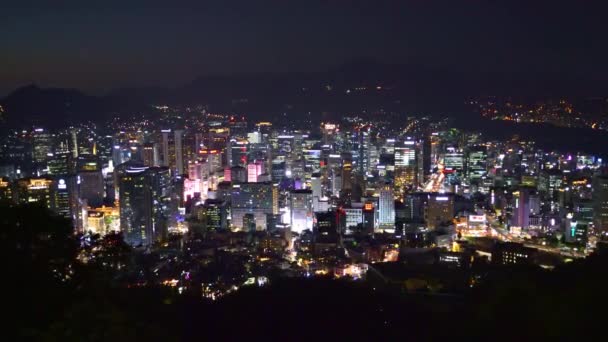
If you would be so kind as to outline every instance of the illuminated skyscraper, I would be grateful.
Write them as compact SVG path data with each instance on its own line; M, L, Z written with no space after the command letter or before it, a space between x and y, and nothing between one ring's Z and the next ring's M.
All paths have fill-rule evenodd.
M604 175L594 177L593 186L594 220L595 228L605 237L608 233L608 176Z
M476 180L480 178L486 174L486 164L487 154L485 146L481 146L477 147L474 147L469 150L467 156L466 168L467 172L467 177L471 180Z
M243 229L243 219L246 214L251 214L256 226L261 230L266 228L266 222L267 214L277 215L279 213L278 202L278 191L277 187L269 183L245 183L233 185L231 195L232 207L231 211L232 225L239 229Z
M527 188L522 188L516 193L515 204L515 209L512 217L511 224L514 226L519 227L523 230L527 230L529 227L530 205L530 194L531 190Z
M34 202L53 210L55 205L54 198L56 188L52 179L46 178L24 178L16 181L16 187L15 198L18 203L30 203Z
M264 174L264 163L261 161L256 161L247 165L247 181L251 183L253 183L258 182L258 178L263 172Z
M182 130L174 130L174 141L175 167L176 171L177 169L177 174L180 175L184 174L184 143L183 145L184 131Z
M11 183L11 182L6 179L0 178L0 201L5 201L12 202L13 200L13 187Z
M52 136L50 132L45 130L41 128L35 128L32 134L32 160L36 163L43 163L47 161L52 152Z
M134 167L125 170L119 181L120 203L120 227L128 244L150 246L154 241L164 238L167 232L168 217L170 212L170 174L168 168L158 168Z
M394 195L391 186L387 185L380 190L379 203L379 219L378 223L380 229L394 229L395 225L395 208Z
M312 196L312 191L308 190L295 190L290 193L290 206L289 204L291 215L291 230L300 233L305 230L313 228L313 219Z
M415 141L408 140L403 143L403 146L398 146L394 148L395 156L394 169L395 167L395 186L402 190L413 187L417 185L416 177L418 172L416 160L416 154Z
M143 163L144 165L149 167L156 166L160 166L159 159L158 149L156 144L152 143L148 143L143 146L143 151L142 155Z
M428 228L434 229L443 224L449 223L454 218L455 212L455 199L453 194L445 194L431 193L433 194L428 194L427 203L425 214L425 220Z

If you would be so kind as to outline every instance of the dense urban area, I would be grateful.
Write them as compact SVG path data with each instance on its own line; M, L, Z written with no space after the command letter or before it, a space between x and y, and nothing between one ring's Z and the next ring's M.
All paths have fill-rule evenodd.
M608 230L608 175L602 155L540 148L534 140L516 136L498 140L479 132L453 128L453 120L434 116L346 115L339 119L319 121L304 117L252 122L242 115L210 113L205 106L185 107L155 105L144 115L114 118L104 123L84 122L59 129L40 126L5 130L0 147L0 197L2 201L5 261L17 292L24 282L44 307L31 325L20 323L25 336L103 337L133 334L130 315L156 327L145 333L154 338L193 336L204 321L209 332L247 336L247 330L226 332L232 321L254 330L267 318L268 329L285 332L277 323L314 334L314 324L331 324L314 319L338 311L336 334L350 337L362 333L409 336L402 330L403 323L426 328L408 334L427 337L434 317L447 328L464 331L483 324L478 333L512 323L541 330L537 334L552 335L556 322L584 320L565 296L585 296L593 293L570 294L581 286L569 278L601 276L590 270L595 259L601 258ZM567 126L574 121L598 130L604 123L561 118L575 113L564 100L518 113L507 103L508 112L475 99L479 115L495 119L535 121ZM557 317L535 317L532 309L554 301ZM59 308L45 294L70 297L69 304ZM108 309L106 301L131 304ZM88 326L87 316L98 323L87 329L69 324ZM293 290L301 294L292 304L288 299ZM181 333L157 328L170 324ZM433 331L436 337L455 333ZM116 332L103 325L117 325ZM313 317L313 325L301 321Z

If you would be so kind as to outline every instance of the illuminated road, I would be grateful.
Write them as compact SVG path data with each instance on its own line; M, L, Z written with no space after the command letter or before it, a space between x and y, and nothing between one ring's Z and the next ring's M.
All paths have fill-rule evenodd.
M433 174L432 174L429 180L424 186L424 191L427 192L438 192L441 190L445 176L444 176L443 172L439 171Z
M499 223L492 217L488 216L488 221L490 229L495 232L498 237L503 241L506 241L520 243L526 247L533 248L546 252L574 258L582 258L586 257L585 253L576 251L569 250L565 250L557 247L552 247L544 245L536 244L530 242L524 239L514 236L509 232L501 227Z

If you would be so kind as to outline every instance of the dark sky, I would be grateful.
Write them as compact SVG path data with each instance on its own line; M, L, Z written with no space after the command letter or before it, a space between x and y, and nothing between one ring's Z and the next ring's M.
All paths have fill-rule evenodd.
M99 93L115 87L148 85L171 86L186 82L200 75L237 72L322 70L353 60L370 59L388 63L399 63L458 71L554 72L590 79L608 79L608 33L607 6L601 2L528 0L524 1L435 1L429 0L407 1L257 1L253 0L237 1L110 1L32 1L22 0L0 5L0 94L5 94L16 87L34 82L44 86L77 87L89 92Z

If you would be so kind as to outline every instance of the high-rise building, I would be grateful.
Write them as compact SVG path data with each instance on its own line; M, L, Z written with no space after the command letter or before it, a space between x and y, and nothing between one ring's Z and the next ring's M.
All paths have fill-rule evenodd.
M278 200L278 188L270 183L243 183L233 185L231 196L231 224L238 229L243 229L243 219L245 214L252 214L257 229L263 230L267 226L266 222L267 214L272 214L276 215L279 213Z
M258 177L262 174L264 173L264 163L261 161L254 161L254 162L247 165L247 181L251 183L256 182L258 182Z
M103 202L104 196L104 181L102 171L98 170L99 171L82 171L78 172L78 176L80 183L80 198L85 199L90 206L101 206Z
M300 233L307 229L311 230L313 225L312 190L295 190L290 192L289 203L289 207L291 215L291 230Z
M74 170L71 167L72 155L70 151L66 150L58 150L50 156L47 163L49 171L47 172L51 175L66 175Z
M435 229L441 225L451 222L455 215L455 201L454 194L448 194L432 193L427 195L427 199L425 215L426 226L431 229Z
M593 181L593 198L594 208L593 208L595 228L605 237L608 233L608 175L601 175L595 177Z
M380 229L394 229L395 225L395 207L394 196L392 188L388 184L380 190L379 203L379 219L378 223Z
M164 238L167 232L167 228L170 211L170 193L171 181L169 169L160 167L148 168L132 168L125 170L119 181L120 203L120 227L128 244L149 246L155 241Z
M529 218L531 213L530 206L531 190L527 188L522 187L519 191L515 193L515 202L513 215L511 221L511 225L514 226L519 227L523 230L527 230L529 227Z
M450 149L448 153L445 154L444 159L444 165L447 170L453 170L458 172L462 172L464 169L464 156L462 152L452 149Z
M235 166L230 168L230 176L231 182L236 183L243 183L247 182L247 169L241 166Z
M183 142L184 136L184 130L174 130L174 143L175 165L175 169L178 175L184 174L185 165L184 160L184 146Z
M52 152L53 143L53 139L52 134L48 131L41 128L35 128L32 134L32 160L36 163L43 163L47 161Z
M0 178L0 201L4 201L11 202L13 201L13 187L11 183L11 182L6 179Z
M165 129L161 130L161 153L162 159L161 166L168 167L170 167L170 136L171 130L169 129Z
M246 140L231 139L228 144L227 149L227 157L229 166L245 166L247 163L247 159L249 144Z
M156 166L160 166L159 159L159 155L157 145L153 143L146 143L143 147L142 159L144 165L149 167Z
M474 147L469 150L467 155L466 168L467 177L471 180L475 180L480 178L484 176L487 171L486 167L487 153L485 146L477 146L479 147Z
M53 210L55 205L54 199L56 187L52 179L48 178L24 178L16 181L15 198L17 203L30 203L34 202Z
M416 162L416 158L415 141L406 141L402 144L405 146L398 146L394 148L395 154L395 167L402 167L415 166Z
M340 219L344 215L340 216L340 212L332 212L314 213L313 238L315 243L337 243L340 235Z
M184 130L177 129L172 132L170 129L163 129L161 132L161 146L160 151L162 161L161 165L170 168L171 172L180 175L184 174L187 167L187 159L184 158L185 153L184 134Z
M228 228L228 224L227 215L228 210L226 202L223 200L217 200L207 199L204 204L199 205L195 209L195 216L202 224L204 231L211 231L224 230Z

